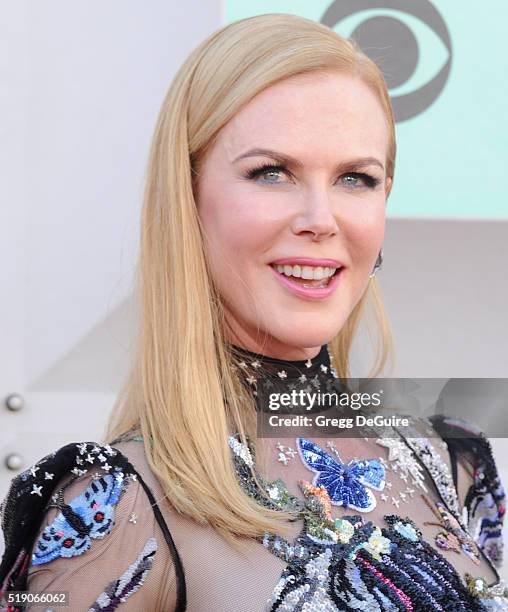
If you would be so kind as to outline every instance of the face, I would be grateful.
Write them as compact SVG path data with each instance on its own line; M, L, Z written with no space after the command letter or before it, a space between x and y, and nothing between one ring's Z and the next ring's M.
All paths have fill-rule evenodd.
M386 177L385 166L389 132L381 104L368 87L356 77L332 72L294 76L268 88L256 96L224 126L202 163L196 189L196 202L205 237L205 248L214 281L223 301L230 332L230 341L249 350L282 359L305 359L314 357L323 343L329 342L340 330L365 291L384 237L385 203L392 181ZM318 278L338 268L338 272L328 280Z

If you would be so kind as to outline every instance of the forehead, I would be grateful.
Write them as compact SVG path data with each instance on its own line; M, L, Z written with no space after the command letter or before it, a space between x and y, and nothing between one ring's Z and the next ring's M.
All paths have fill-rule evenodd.
M302 158L322 157L324 162L332 154L335 163L339 157L376 155L383 157L386 153L388 138L388 124L381 104L367 85L357 77L339 73L322 72L294 76L269 87L257 95L235 115L221 131L219 141L230 161L248 147L267 146L280 152L298 155Z

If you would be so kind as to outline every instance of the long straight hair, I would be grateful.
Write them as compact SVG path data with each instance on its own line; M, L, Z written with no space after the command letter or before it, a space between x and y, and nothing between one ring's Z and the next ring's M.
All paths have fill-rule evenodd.
M143 436L147 459L171 504L178 512L214 528L234 544L238 536L258 537L267 531L288 536L290 513L266 509L244 493L237 481L227 437L238 431L244 444L248 437L255 447L255 407L253 398L240 379L234 356L228 347L226 322L222 302L214 286L205 255L203 233L194 197L196 172L222 127L252 98L267 87L293 75L330 70L357 76L373 90L384 110L390 135L386 161L387 175L393 179L396 150L394 120L389 96L382 72L356 45L318 22L287 14L266 14L238 21L217 30L193 51L175 75L160 110L149 154L141 222L140 255L137 279L139 318L131 369L113 407L104 439L110 442L132 430ZM328 344L338 377L349 377L351 347L366 306L372 307L379 334L374 365L369 377L380 374L392 352L391 332L375 278L371 278L365 291L338 334Z

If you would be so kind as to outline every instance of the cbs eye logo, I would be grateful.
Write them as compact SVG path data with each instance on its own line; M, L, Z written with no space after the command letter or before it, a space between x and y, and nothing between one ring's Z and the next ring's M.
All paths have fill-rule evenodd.
M389 90L396 121L401 122L412 118L424 111L436 100L444 88L450 73L452 58L452 49L449 31L443 18L434 5L427 0L420 0L410 3L405 0L335 0L325 12L320 21L347 38L354 39L362 49L382 70Z

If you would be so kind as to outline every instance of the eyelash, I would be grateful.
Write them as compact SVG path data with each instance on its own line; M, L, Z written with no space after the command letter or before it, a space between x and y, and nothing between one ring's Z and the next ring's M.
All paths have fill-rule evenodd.
M261 166L252 168L245 173L245 178L252 180L268 172L282 172L289 173L286 167L282 165L268 164L264 164ZM367 188L373 189L381 183L382 180L367 173L351 172L347 172L342 176L354 176L363 180ZM353 189L357 189L359 187L352 187Z

